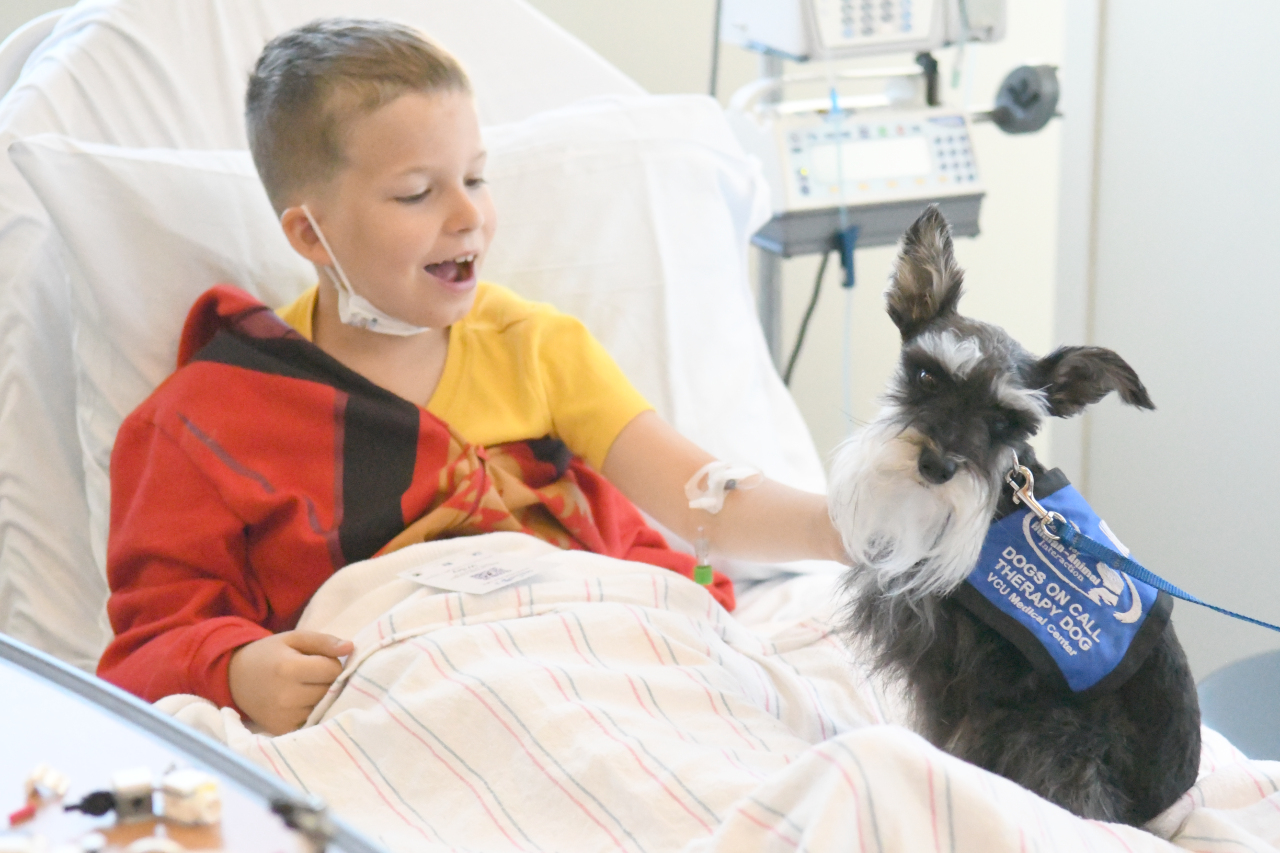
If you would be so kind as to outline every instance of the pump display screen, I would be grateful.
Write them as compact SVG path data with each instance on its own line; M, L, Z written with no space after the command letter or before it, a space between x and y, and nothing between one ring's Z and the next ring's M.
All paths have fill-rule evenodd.
M817 209L841 205L858 205L955 195L971 195L980 191L966 120L962 114L933 110L918 113L885 111L843 115L838 121L828 114L802 113L780 117L777 131L786 182L787 210Z
M845 182L926 175L933 169L928 141L922 136L915 137L849 141L840 146L832 144L818 145L812 149L811 176L813 181L820 184L837 183L842 175Z

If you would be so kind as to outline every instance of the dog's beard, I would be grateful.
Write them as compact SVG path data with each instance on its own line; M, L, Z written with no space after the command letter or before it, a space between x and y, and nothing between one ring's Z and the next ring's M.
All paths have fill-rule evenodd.
M855 588L871 582L882 591L902 594L913 599L950 592L963 581L976 563L993 514L998 493L997 485L963 464L949 481L939 485L923 482L917 468L919 453L926 440L918 433L895 422L894 412L889 411L839 447L832 469L829 504L831 516L855 567L850 580Z

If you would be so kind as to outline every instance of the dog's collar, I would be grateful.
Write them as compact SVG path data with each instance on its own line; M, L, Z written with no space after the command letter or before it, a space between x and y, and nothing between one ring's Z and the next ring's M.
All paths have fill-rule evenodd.
M1042 500L1070 485L1068 478L1059 468L1053 468L1032 478L1032 493L1037 500ZM1004 481L1003 488L1005 494L1011 498L1011 507L1004 511L997 510L993 523L1021 509L1015 496L1018 490L1014 481L1015 476L1024 476L1019 472L1026 471L1028 476L1031 472L1020 464L1015 453L1013 466Z

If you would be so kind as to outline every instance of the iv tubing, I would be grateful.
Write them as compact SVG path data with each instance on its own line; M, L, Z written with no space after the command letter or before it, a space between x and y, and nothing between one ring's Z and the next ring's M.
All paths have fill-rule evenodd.
M842 134L844 114L836 88L837 75L832 60L827 60L826 65L831 104L833 133L835 137L838 192L838 218L840 239L843 239L849 225L843 163L844 147ZM843 413L847 421L847 432L851 434L855 426L852 414L852 287L846 287L845 319L842 346L842 391ZM853 281L853 258L849 257L849 269L845 270L847 281Z

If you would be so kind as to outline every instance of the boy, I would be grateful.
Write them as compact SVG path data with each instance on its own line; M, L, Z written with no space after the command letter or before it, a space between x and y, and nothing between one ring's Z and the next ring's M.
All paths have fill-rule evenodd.
M351 643L329 635L292 630L311 595L337 568L420 540L496 530L521 530L552 542L690 572L691 558L668 549L630 501L690 541L701 527L717 553L758 559L845 558L822 497L766 481L754 490L732 492L719 515L689 509L683 484L712 458L663 423L579 322L476 279L497 222L483 174L485 156L468 80L454 58L406 28L381 21L318 21L280 36L265 47L248 86L247 121L254 161L292 247L318 267L320 284L277 316L234 288L216 287L194 305L184 330L177 372L124 422L113 451L109 613L117 636L100 660L99 674L149 700L180 692L195 693L240 711L273 735L299 727L337 675ZM732 588L720 577L711 592L732 608Z

